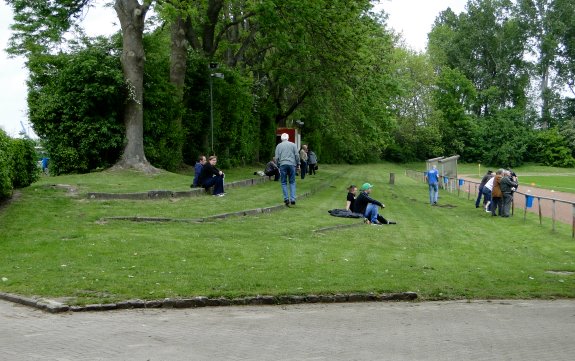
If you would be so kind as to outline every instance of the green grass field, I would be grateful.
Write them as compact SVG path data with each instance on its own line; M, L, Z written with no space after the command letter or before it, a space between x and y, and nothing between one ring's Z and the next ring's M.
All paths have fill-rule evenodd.
M575 245L569 225L559 225L555 233L529 217L526 223L520 216L504 219L478 211L467 198L441 192L440 207L429 207L427 186L404 176L404 167L392 164L340 166L321 165L318 175L297 181L298 193L313 192L311 196L299 199L295 207L256 216L235 217L202 223L109 221L105 217L122 216L161 217L187 219L282 204L280 184L271 182L251 187L229 189L225 198L206 196L152 201L88 200L87 192L139 192L158 189L178 191L189 189L191 176L168 173L152 176L131 172L108 172L44 178L30 187L20 190L20 195L0 212L0 291L30 296L40 296L64 299L70 304L106 303L130 299L161 299L166 297L325 294L356 292L417 292L421 300L449 299L556 298L575 297L575 276L548 271L575 272ZM364 226L360 220L330 217L326 211L345 206L346 186L364 182L374 183L373 197L387 204L382 215L397 222L396 226ZM226 172L226 181L251 178L254 169L237 169ZM354 224L358 227L319 231L331 227ZM388 184L390 172L395 173L395 185Z

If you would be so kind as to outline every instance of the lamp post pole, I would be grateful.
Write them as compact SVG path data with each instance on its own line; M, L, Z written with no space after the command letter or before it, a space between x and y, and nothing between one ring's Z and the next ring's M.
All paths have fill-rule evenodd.
M209 87L210 89L210 114L211 136L211 152L213 156L214 154L214 131L213 110L213 79L211 79L215 77L217 78L224 79L224 74L222 73L214 73L210 71ZM210 69L216 69L217 67L217 63L210 63Z
M215 154L214 153L213 148L214 150L213 144L214 146L214 139L213 134L214 136L213 116L213 89L212 91L213 85L212 86L213 81L212 79L213 75L214 74L210 74L209 86L210 88L210 113L211 133L211 155Z

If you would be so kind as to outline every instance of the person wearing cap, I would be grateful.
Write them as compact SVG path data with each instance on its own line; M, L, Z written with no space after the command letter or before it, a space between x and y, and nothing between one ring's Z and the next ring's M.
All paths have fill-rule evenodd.
M281 142L276 146L275 153L275 158L280 170L280 181L282 189L285 206L295 205L296 201L296 186L295 182L296 172L296 168L300 162L297 146L293 143L289 141L289 136L286 132L281 135ZM288 188L287 183L289 179L289 195L288 192Z
M378 207L385 208L384 204L370 197L370 194L373 187L370 183L364 183L360 188L360 192L355 201L354 206L354 212L357 213L363 214L365 218L365 222L371 224L382 224L378 219Z
M429 190L430 204L433 205L437 205L438 195L439 177L439 173L436 165L433 165L431 169L426 172L426 179L429 186Z

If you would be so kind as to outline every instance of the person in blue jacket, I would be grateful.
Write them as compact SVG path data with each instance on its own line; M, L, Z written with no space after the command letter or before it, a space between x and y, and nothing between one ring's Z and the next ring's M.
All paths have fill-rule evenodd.
M199 184L199 177L201 173L203 166L206 162L206 158L204 155L200 155L194 167L194 178L191 187L201 187L201 184Z

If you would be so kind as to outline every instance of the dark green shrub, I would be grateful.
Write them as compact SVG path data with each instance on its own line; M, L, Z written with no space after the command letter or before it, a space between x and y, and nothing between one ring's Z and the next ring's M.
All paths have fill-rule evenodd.
M11 176L12 170L12 160L10 155L11 141L10 139L2 129L0 129L0 200L7 198L11 196L13 187L12 186Z
M539 131L531 144L531 155L535 161L543 165L559 167L575 167L575 160L572 155L572 151L569 147L568 142L565 138L555 127L551 129Z
M30 120L38 136L45 140L44 146L50 155L51 170L54 174L71 173L84 173L97 168L105 168L115 163L119 157L123 147L124 129L122 119L125 90L119 57L113 44L101 39L86 45L78 46L69 54L64 53L34 57L29 62L30 76L28 101Z
M20 188L27 187L38 179L39 175L39 168L37 162L35 148L35 142L29 139L13 139L11 148L12 166L13 164L12 173L12 183L15 188Z

